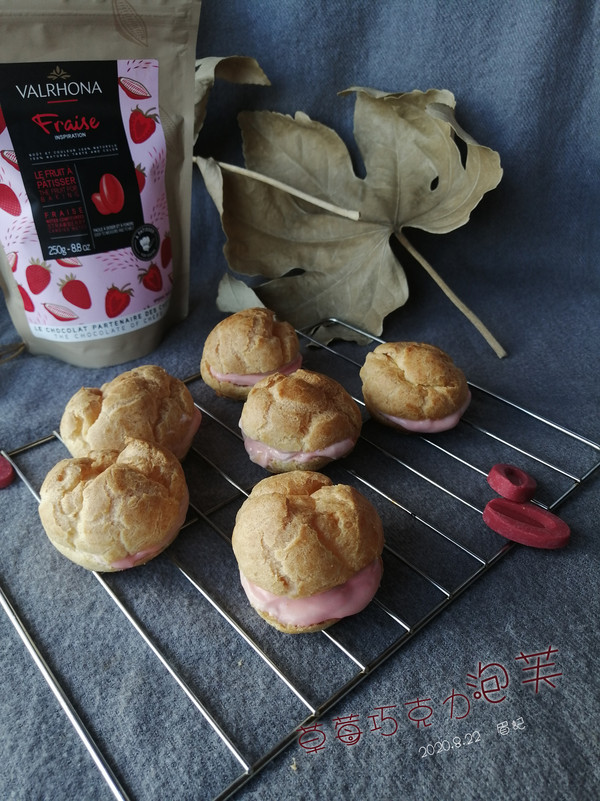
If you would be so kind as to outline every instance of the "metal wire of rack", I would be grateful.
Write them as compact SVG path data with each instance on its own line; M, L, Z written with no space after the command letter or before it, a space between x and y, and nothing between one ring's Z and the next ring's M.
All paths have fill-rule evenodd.
M383 520L386 539L383 580L374 601L361 613L317 634L292 637L275 632L251 611L240 590L236 566L229 545L235 515L254 483L266 473L248 468L238 427L239 405L208 395L209 403L195 402L204 416L199 435L184 464L191 497L187 521L175 543L158 559L167 564L168 581L181 577L235 639L251 652L277 684L286 714L280 725L261 736L259 748L238 732L228 709L246 703L243 688L232 703L229 694L219 706L203 686L202 675L188 675L146 621L139 618L127 573L92 575L199 715L198 727L208 726L222 745L224 765L215 801L229 798L298 738L300 729L317 721L509 552L513 545L484 526L481 513L491 493L485 477L494 462L510 462L535 475L539 486L534 502L553 511L600 468L600 445L472 383L472 403L456 429L432 437L396 434L365 417L361 437L352 454L324 469L334 481L353 484L375 504ZM85 747L113 796L122 801L131 797L86 725L5 591L0 586L0 603L31 657ZM298 332L307 349L304 365L339 379L362 406L358 374L365 348L347 344L323 345L305 333ZM58 433L53 433L3 455L9 459L37 503L38 491L19 464L22 456L61 442ZM185 379L193 394L203 385L198 373ZM317 677L305 667L316 660L327 667Z

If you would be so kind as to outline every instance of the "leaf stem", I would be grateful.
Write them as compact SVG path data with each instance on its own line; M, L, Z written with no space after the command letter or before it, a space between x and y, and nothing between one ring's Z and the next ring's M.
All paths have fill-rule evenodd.
M426 271L430 276L438 285L455 306L461 311L480 333L492 348L499 358L507 357L507 353L504 349L482 322L457 296L428 262L421 255L406 238L402 232L396 232L395 235L400 243Z
M219 167L223 170L245 176L263 183L267 184L305 201L315 206L340 216L357 221L361 218L358 211L343 208L330 203L303 192L291 186L257 172L231 164L221 162L217 162Z

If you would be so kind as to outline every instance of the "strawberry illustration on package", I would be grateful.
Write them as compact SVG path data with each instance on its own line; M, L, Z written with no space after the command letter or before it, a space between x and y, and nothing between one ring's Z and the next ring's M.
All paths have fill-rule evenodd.
M105 311L108 318L113 319L121 315L126 310L130 303L134 291L127 285L121 288L117 288L113 283L108 289L105 296Z
M35 294L41 293L48 285L51 279L51 270L48 264L33 259L30 264L26 267L25 274L27 283L31 292Z
M74 364L97 366L120 363L150 353L167 328L187 313L191 176L182 180L182 167L191 167L193 118L194 48L200 3L186 1L184 19L162 9L145 18L122 14L118 5L97 10L98 42L88 42L90 60L76 60L76 51L84 53L84 45L56 35L47 38L56 44L47 61L34 62L4 59L0 67L0 280L14 324L31 352L51 354ZM59 26L62 6L49 0L42 6L36 3L36 15L48 29ZM173 59L172 38L182 36L175 28L184 24L188 40L184 58ZM74 3L73 12L87 13L85 4ZM170 148L176 151L169 170L167 166ZM12 26L28 16L10 18ZM167 113L168 132L163 124L163 112ZM189 148L181 158L182 142ZM187 183L190 197L182 196ZM183 138L177 126L186 127Z
M19 216L21 213L21 204L13 188L9 184L3 183L0 186L0 209L8 214L12 216Z
M158 116L150 111L144 111L137 105L130 115L129 120L129 129L131 138L134 143L139 144L148 140L155 132L159 121Z

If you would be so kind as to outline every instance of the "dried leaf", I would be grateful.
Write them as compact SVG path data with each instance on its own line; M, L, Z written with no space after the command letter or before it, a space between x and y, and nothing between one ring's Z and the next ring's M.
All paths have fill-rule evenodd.
M466 223L472 211L485 193L498 185L502 175L499 156L495 151L479 145L458 126L454 116L455 98L448 90L434 90L404 94L382 94L368 89L356 88L345 91L357 93L354 123L354 134L364 159L368 182L375 186L388 186L388 200L397 199L393 220L396 233L404 227L419 228L432 233L446 233ZM464 147L464 156L458 144L461 140Z
M454 96L446 90L392 94L354 87L341 94L355 93L354 135L365 164L366 178L356 176L347 147L334 131L299 112L293 117L270 112L245 112L239 115L244 144L245 170L198 159L208 189L220 212L226 238L225 256L234 273L268 279L254 290L264 304L301 329L316 325L322 320L335 316L375 335L381 334L384 316L405 303L409 294L405 274L390 246L390 236L403 238L402 229L407 226L442 234L465 224L484 193L497 186L502 174L498 154L480 145L459 128L454 118Z
M195 81L195 111L194 140L196 140L204 122L207 104L215 79L225 80L231 83L270 85L270 81L254 59L240 56L233 56L229 57L209 57L196 60Z
M248 308L255 308L264 306L258 297L250 287L242 281L235 278L227 272L220 281L217 298L217 306L221 311L242 310Z

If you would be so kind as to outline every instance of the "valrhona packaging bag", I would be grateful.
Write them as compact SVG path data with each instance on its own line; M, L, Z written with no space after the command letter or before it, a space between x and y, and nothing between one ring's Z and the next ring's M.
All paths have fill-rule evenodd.
M142 357L156 348L168 328L187 315L188 307L195 52L201 0L3 0L0 18L0 281L13 323L31 353L51 355L78 366L107 366Z

